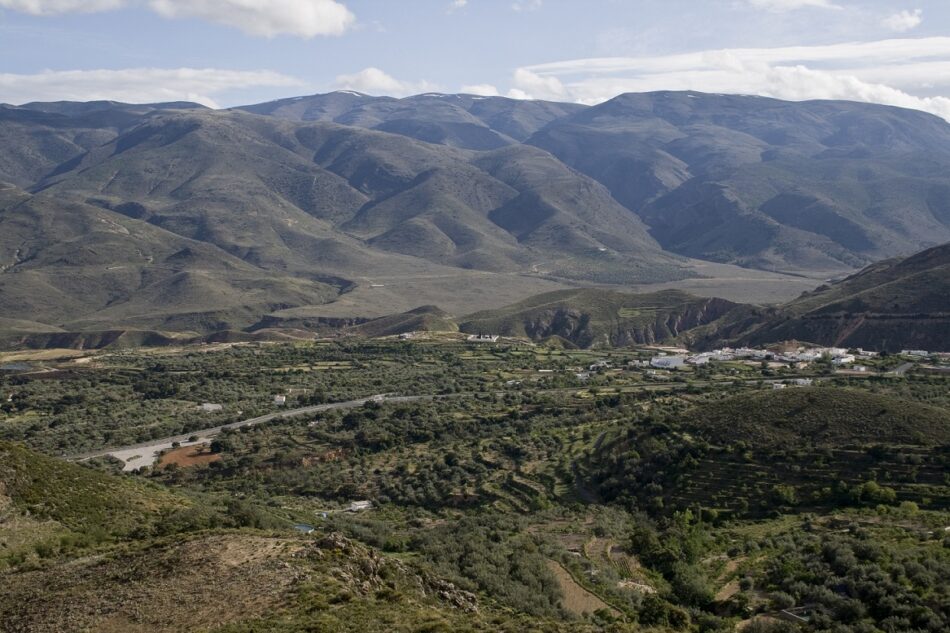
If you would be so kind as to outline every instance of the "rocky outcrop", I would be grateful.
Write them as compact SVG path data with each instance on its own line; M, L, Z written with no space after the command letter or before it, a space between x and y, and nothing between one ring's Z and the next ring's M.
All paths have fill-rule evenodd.
M436 576L427 571L415 568L399 560L382 556L379 552L349 539L342 534L335 532L324 536L314 543L309 555L320 559L332 555L339 556L342 562L335 572L336 576L361 594L366 595L386 590L390 586L394 577L400 577L415 585L423 597L432 597L453 608L469 613L477 613L479 609L477 597L473 593L460 589L452 583Z

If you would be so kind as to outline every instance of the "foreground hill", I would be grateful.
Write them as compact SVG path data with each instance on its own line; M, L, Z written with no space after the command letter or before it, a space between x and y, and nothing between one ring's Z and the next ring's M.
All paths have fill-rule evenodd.
M52 555L127 537L136 530L147 530L158 522L163 514L183 510L192 505L188 499L155 486L117 477L46 456L9 442L0 442L0 566L0 570L11 562L26 561L39 554ZM7 580L0 573L0 586L10 587ZM0 621L9 621L1 616Z
M188 632L193 631L388 631L449 630L513 632L538 628L555 632L597 630L589 623L513 612L453 584L424 565L387 556L340 533L326 530L308 537L249 502L230 497L222 508L204 498L199 505L181 493L40 455L18 445L0 442L0 630L5 632L54 633L79 630Z
M658 510L701 506L722 511L756 515L779 507L821 508L836 504L875 505L886 498L912 501L946 509L950 502L943 480L946 458L940 447L950 443L950 414L946 410L860 390L823 387L749 393L699 404L685 414L654 422L633 423L604 442L584 466L589 477L604 497ZM888 473L871 486L872 473Z
M689 256L769 269L829 270L861 266L878 259L950 241L950 170L950 124L936 116L899 108L834 101L790 102L758 97L680 92L625 94L551 123L527 140L606 185L614 197L645 221L665 249Z
M555 337L581 347L598 347L624 346L636 343L653 343L673 338L686 331L715 321L739 306L734 303L720 299L705 299L674 290L643 294L630 294L598 289L559 291L542 294L504 308L477 313L463 319L459 327L464 332L528 337L537 341Z
M898 351L904 349L948 350L950 345L950 243L901 259L893 259L875 264L839 282L819 288L781 307L758 322L746 321L749 330L736 338L742 344L758 344L793 339L829 345ZM721 329L716 336L724 334Z

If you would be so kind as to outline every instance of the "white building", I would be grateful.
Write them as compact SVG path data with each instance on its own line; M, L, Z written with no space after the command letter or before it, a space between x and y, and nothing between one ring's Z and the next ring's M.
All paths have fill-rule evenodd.
M468 335L467 340L471 342L497 342L500 337L496 335L480 334Z
M929 352L924 350L902 350L901 355L921 357L929 357Z
M286 399L287 399L285 395L275 395L273 401L275 405L280 406L284 406L286 403Z
M372 501L364 500L362 501L355 501L351 503L347 510L347 511L352 512L358 512L370 509L373 507Z
M831 364L838 366L854 363L856 359L854 355L850 354L846 354L834 357Z
M222 404L211 403L204 403L200 405L200 409L204 412L210 413L215 412L220 412L223 408Z

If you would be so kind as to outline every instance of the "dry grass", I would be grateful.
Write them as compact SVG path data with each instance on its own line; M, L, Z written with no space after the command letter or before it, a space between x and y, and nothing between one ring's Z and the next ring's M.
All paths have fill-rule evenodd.
M37 361L50 361L72 359L93 355L96 351L69 349L62 349L55 348L51 349L27 350L0 353L0 364L16 362Z
M577 583L569 573L558 562L548 560L547 565L554 575L564 596L563 607L570 613L577 615L594 612L601 609L606 609L615 615L619 615L619 613L598 597Z
M241 535L222 535L206 537L118 557L90 557L45 570L17 574L15 581L0 579L6 595L0 603L0 620L12 625L12 630L34 633L69 631L139 631L184 632L216 627L226 623L265 615L285 602L298 579L296 571L285 562L304 546L301 541Z

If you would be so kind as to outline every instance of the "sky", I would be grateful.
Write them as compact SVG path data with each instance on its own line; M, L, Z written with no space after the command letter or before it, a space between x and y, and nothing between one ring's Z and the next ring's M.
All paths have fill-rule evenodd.
M189 100L213 107L230 107L284 97L346 89L377 95L405 96L425 92L462 92L596 104L626 91L678 90L765 95L785 99L847 99L916 108L950 119L950 0L552 0L0 0L0 103L20 104L31 101L109 99L136 103Z

